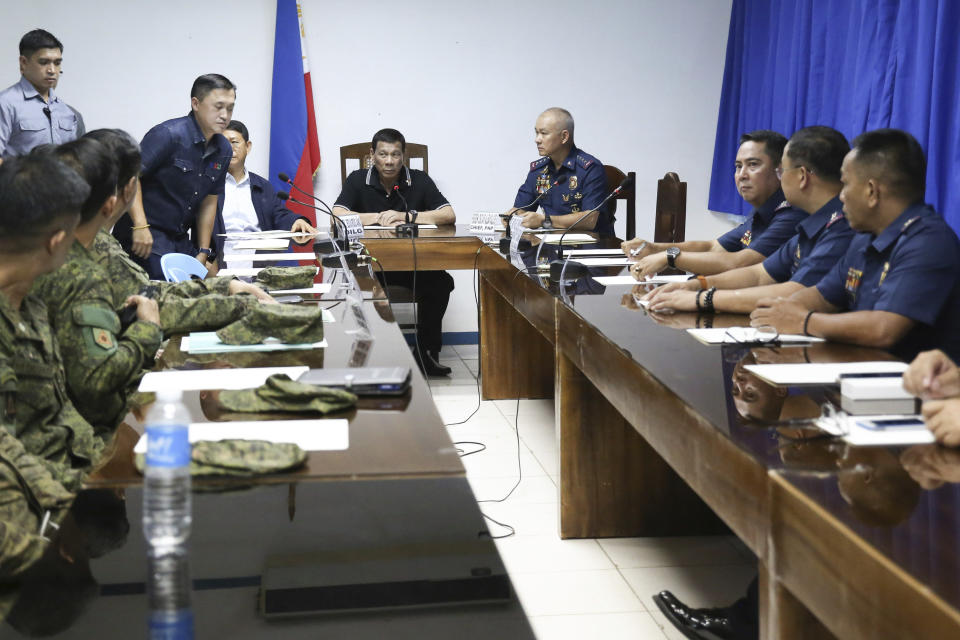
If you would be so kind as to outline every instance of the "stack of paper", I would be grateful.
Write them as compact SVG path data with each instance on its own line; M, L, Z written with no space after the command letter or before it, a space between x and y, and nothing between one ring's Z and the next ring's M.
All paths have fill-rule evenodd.
M394 230L396 229L395 225L364 225L363 229L374 230ZM418 224L419 229L436 229L439 227L435 224Z
M247 249L279 250L286 249L289 245L289 240L282 238L265 238L261 239L240 240L233 247L238 250Z

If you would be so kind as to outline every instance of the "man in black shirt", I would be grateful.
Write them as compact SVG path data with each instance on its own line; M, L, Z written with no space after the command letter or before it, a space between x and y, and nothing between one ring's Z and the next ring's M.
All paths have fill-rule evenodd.
M394 226L405 222L408 214L413 222L441 225L456 223L456 216L452 207L426 173L408 168L404 165L405 137L396 129L382 129L373 136L371 148L373 164L369 169L359 169L348 176L333 209L337 215L358 215L364 225L379 225ZM414 354L418 364L426 375L450 375L451 369L438 363L442 340L442 321L454 284L453 279L446 271L420 271L416 272L386 272L384 283L412 288L415 282L416 303L418 308L417 345Z

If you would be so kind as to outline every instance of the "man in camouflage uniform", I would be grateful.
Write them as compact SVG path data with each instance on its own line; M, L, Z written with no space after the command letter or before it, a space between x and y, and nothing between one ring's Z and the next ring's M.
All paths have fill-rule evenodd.
M62 360L42 302L28 293L36 278L62 265L72 242L80 208L90 190L81 177L50 155L39 153L11 159L0 166L0 275L0 387L3 391L2 414L6 430L20 440L27 452L42 459L55 478L69 488L78 486L82 472L89 470L99 458L103 447L90 424L76 411L67 394Z
M97 233L90 248L91 257L105 269L112 284L113 308L118 311L125 307L128 298L141 292L148 284L157 287L161 327L166 334L181 333L197 330L216 329L241 317L250 302L247 296L225 297L232 294L248 293L265 302L273 302L272 298L259 288L231 277L218 277L174 283L151 281L146 271L135 262L107 230L127 212L136 194L141 164L139 146L128 134L119 130L100 129L88 133L85 137L92 137L112 149L119 164L119 173L116 204L112 216Z
M109 149L92 138L80 138L49 151L85 178L91 191L81 210L80 223L65 263L53 272L39 276L32 290L47 306L49 318L64 359L67 389L77 409L95 428L97 435L106 442L127 413L127 397L135 391L142 375L153 366L154 357L162 342L157 302L140 295L129 296L125 303L136 308L136 318L124 328L114 308L109 274L91 258L89 247L102 224L111 217L116 199L117 163Z

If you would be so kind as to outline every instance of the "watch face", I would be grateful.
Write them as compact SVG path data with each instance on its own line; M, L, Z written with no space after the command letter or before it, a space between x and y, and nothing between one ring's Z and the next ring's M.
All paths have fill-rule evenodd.
M666 254L671 257L675 257L679 256L681 250L677 247L671 247L667 249Z

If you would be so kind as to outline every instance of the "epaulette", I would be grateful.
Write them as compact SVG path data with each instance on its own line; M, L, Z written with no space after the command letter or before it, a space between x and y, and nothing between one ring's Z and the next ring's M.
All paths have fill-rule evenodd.
M921 217L919 216L915 216L905 221L901 228L900 233L904 232L915 222Z
M584 168L587 168L596 161L594 158L585 156L578 154L577 157L577 161L580 166Z
M824 228L828 228L838 221L844 218L844 215L842 211L835 211L832 215Z
M532 172L546 164L550 159L548 156L544 156L530 163L530 171Z
M774 210L774 212L775 212L788 208L792 207L792 205L786 200L785 200L779 204Z

